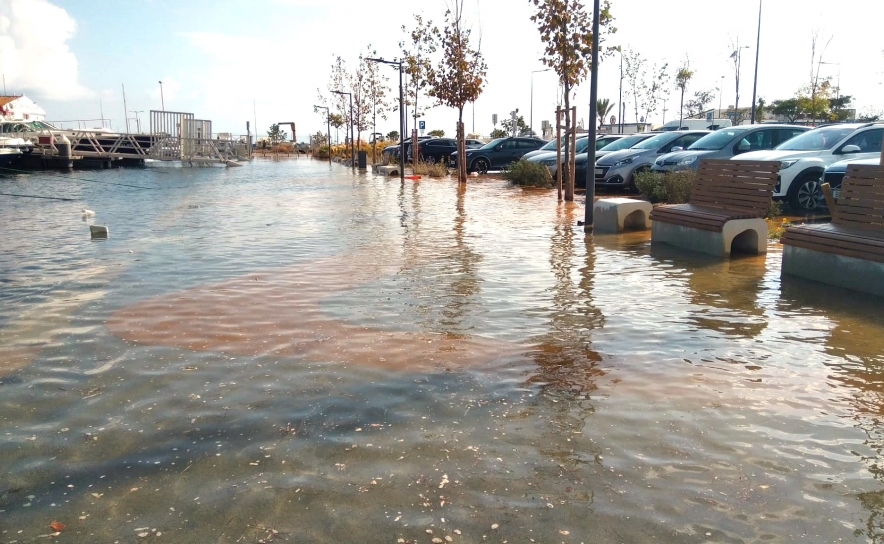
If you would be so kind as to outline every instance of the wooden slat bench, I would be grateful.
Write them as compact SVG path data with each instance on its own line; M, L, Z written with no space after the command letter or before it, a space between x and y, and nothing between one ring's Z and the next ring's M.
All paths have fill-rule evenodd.
M763 218L768 212L780 165L777 161L754 161L701 160L688 204L655 207L650 216L652 222L652 242L662 242L719 256L730 256L732 248L758 254L766 253L767 228Z
M884 296L884 167L871 165L850 165L843 180L840 196L832 213L832 223L820 225L801 225L788 228L782 238L784 249L782 273L806 278L850 289Z

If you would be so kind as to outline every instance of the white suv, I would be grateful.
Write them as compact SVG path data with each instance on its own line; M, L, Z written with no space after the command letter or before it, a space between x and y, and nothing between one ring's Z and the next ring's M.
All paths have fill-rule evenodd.
M867 124L839 124L820 127L797 136L781 144L772 150L751 152L735 156L730 160L749 160L780 161L781 165L774 196L787 199L791 207L800 211L810 211L819 207L825 202L819 187L824 170L830 164L847 159L858 159L874 157L882 151L882 137L884 137L884 123L869 123Z

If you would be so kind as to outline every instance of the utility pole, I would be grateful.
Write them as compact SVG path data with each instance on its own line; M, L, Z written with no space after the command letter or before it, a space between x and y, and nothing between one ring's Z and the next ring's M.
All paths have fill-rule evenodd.
M124 107L124 116L126 127L126 131L127 135L130 131L129 126L129 119L127 113L126 97L125 92L125 88L124 84L121 84L122 88Z
M530 114L529 127L533 136L533 74L537 73L549 71L552 69L549 68L545 69L536 70L531 72L531 81L530 104Z
M625 109L622 100L623 92L622 94L623 72L623 66L622 45L617 47L620 53L620 74L619 101L620 103L618 109L619 133L623 135L623 118L622 113Z
M164 100L163 89L163 84L161 80L160 79L159 83L161 95L161 103L162 111L165 112ZM256 129L257 131L257 127L256 125Z
M751 119L750 124L755 124L756 108L757 85L760 44L761 15L762 13L762 0L759 0L758 28L757 33L755 68L753 88L753 95L751 111Z
M588 131L587 162L586 175L584 232L590 234L593 230L594 217L593 213L595 190L595 163L596 153L595 149L596 131L595 119L597 114L598 78L598 61L600 5L599 0L594 0L593 13L593 36L590 97L589 110L590 108L589 118L593 121L589 124Z

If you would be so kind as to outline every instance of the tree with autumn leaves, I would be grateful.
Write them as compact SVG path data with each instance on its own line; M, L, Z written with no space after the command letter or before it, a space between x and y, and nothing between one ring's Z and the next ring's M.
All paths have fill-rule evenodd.
M592 23L592 14L586 11L582 2L578 0L529 0L537 9L530 19L538 25L541 38L545 45L544 53L541 61L556 72L563 90L566 127L571 127L573 122L570 110L572 89L585 79L591 67L591 57L593 44ZM566 200L574 200L574 175L569 166L570 140L567 129L563 144L565 155L563 166ZM600 8L600 34L610 34L617 31L612 25L613 19L610 13L610 3L606 0ZM599 44L603 41L599 35Z

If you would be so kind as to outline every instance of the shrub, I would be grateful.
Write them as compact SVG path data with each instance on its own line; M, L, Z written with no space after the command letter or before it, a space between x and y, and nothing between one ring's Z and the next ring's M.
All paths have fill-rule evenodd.
M516 185L525 186L532 186L544 188L551 188L553 180L549 170L546 166L539 163L522 159L512 163L502 171L502 177Z
M414 165L413 172L414 174L425 175L432 177L444 177L449 173L446 165L442 162L437 162L420 160Z
M686 170L674 172L660 173L647 170L634 173L635 185L643 196L653 203L661 202L668 204L682 204L689 202L691 190L696 173L691 170Z
M765 217L771 219L782 215L782 203L778 201L771 199L768 211Z
M319 159L329 159L329 147L330 146L326 145L319 146L314 154L314 158Z

